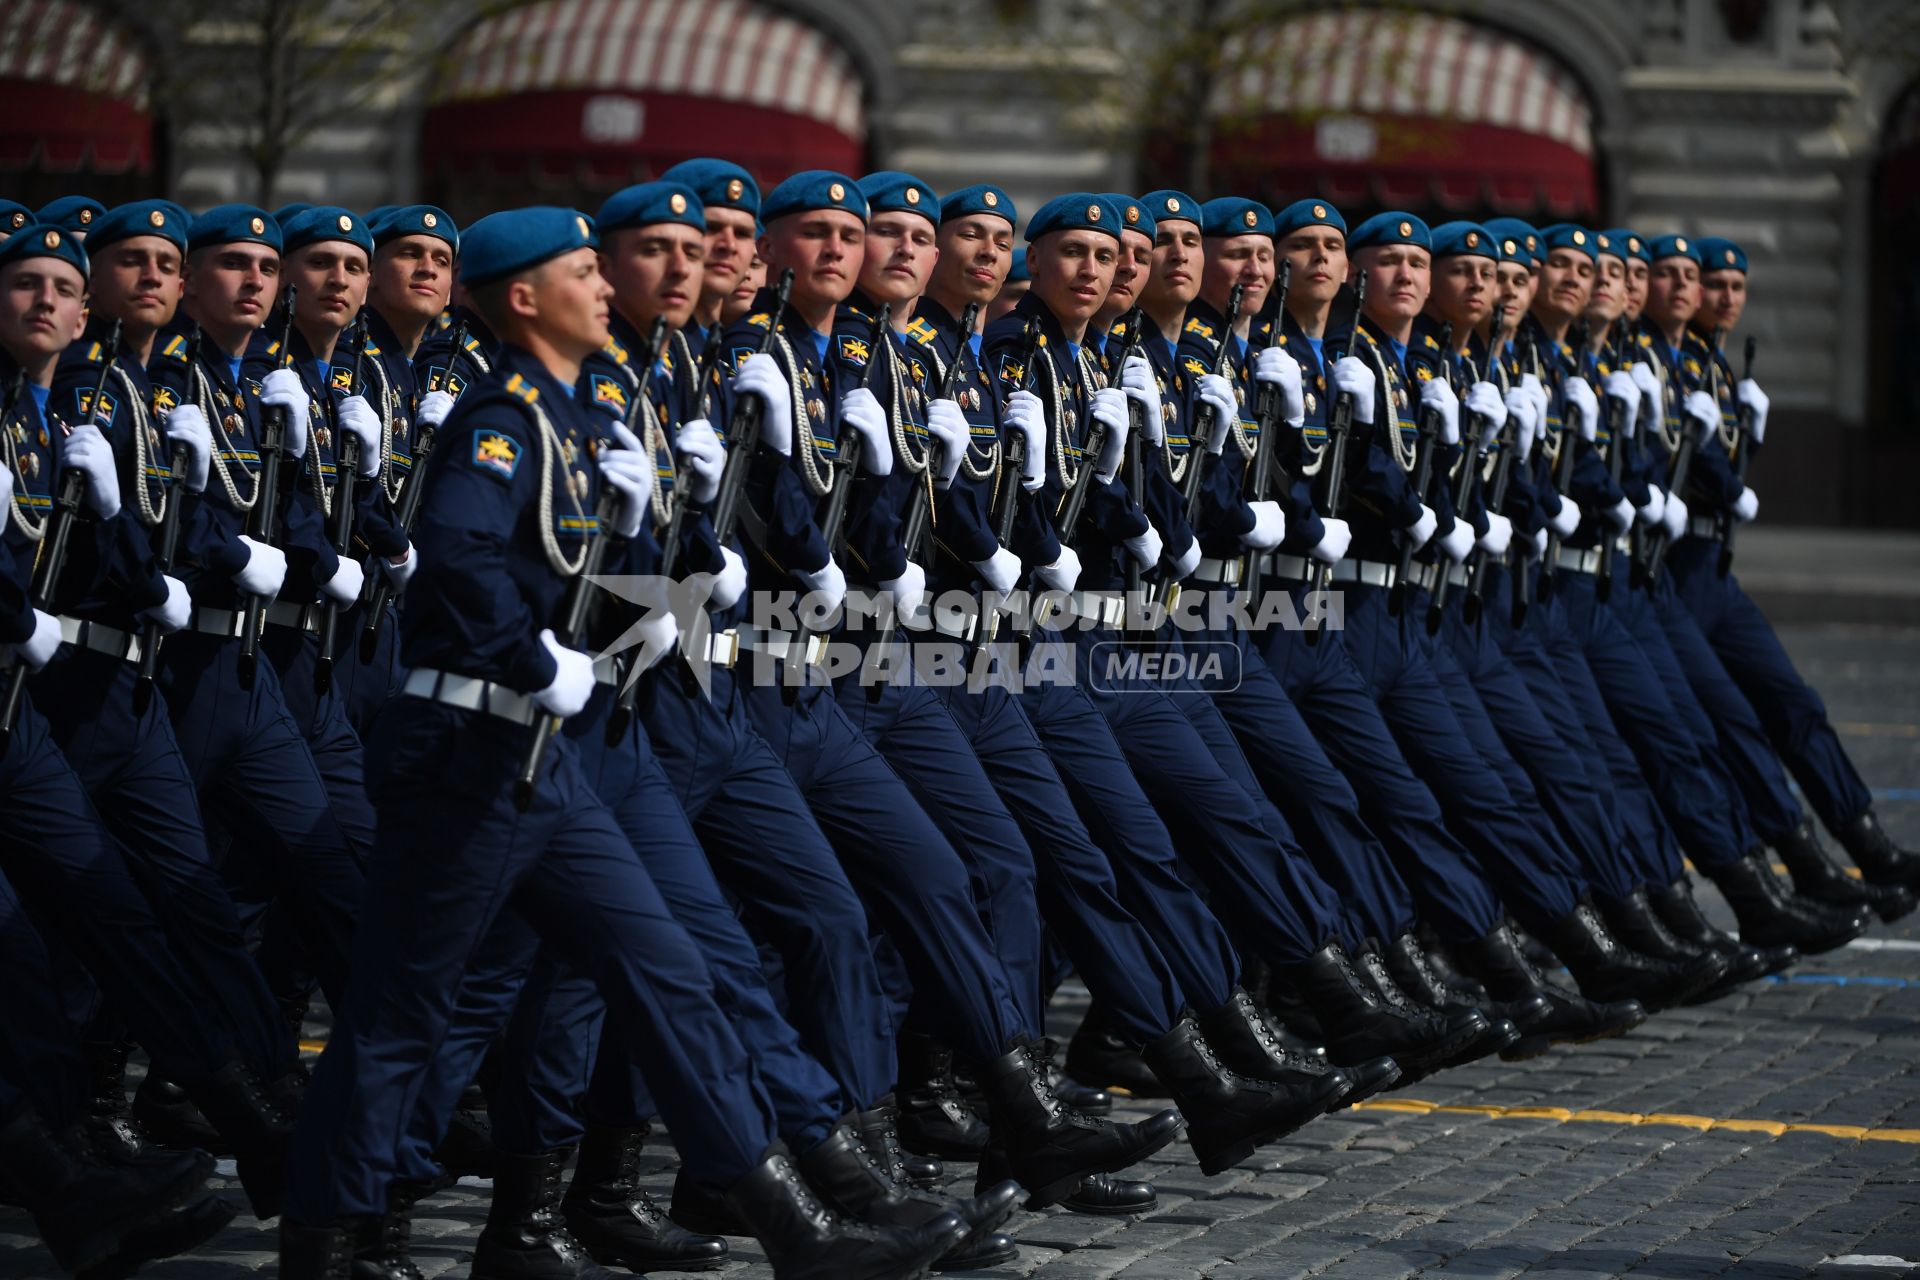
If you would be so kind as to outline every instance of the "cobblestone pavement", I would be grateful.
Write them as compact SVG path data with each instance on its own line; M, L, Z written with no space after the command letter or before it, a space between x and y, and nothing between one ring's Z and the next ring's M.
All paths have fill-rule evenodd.
M1018 1263L980 1274L1062 1280L1402 1276L1744 1277L1920 1275L1920 916L1874 930L1860 943L1708 1007L1664 1012L1627 1037L1518 1064L1485 1063L1451 1071L1365 1107L1320 1120L1227 1173L1204 1178L1179 1143L1150 1164L1161 1197L1157 1211L1134 1220L1020 1212L1008 1227L1023 1245ZM1794 627L1783 634L1806 676L1823 691L1891 831L1909 847L1920 845L1920 630ZM427 1276L463 1276L488 1202L485 1185L469 1182L430 1200L418 1212L417 1257ZM197 1255L150 1266L142 1275L207 1280L272 1272L273 1233L244 1216ZM56 1275L19 1212L0 1209L0 1280ZM728 1275L757 1280L771 1273L752 1241L736 1241ZM671 1148L650 1145L646 1182L663 1200L673 1178ZM1059 1034L1076 1024L1085 992L1071 985L1054 1006ZM1727 917L1709 888L1701 896Z

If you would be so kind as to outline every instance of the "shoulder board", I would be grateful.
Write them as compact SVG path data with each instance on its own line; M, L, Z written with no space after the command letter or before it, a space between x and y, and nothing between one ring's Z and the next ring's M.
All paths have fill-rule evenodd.
M937 330L924 317L917 317L910 321L904 332L906 336L924 346L932 346L937 339Z
M841 336L837 341L837 348L840 359L846 363L858 367L867 365L872 355L867 339L848 336Z
M540 393L538 387L529 382L521 375L517 373L510 376L504 386L507 391L530 405L536 403Z
M380 356L382 353L381 349L370 340L364 350L364 354L368 356Z
M627 363L629 359L629 354L626 348L616 340L609 338L603 349L609 356L617 362L623 364Z
M270 356L277 356L281 349L281 345L279 341L273 341L266 347L266 353Z
M674 368L673 347L669 344L665 344L658 358L663 370L670 374Z
M600 373L591 373L589 379L593 402L609 406L624 415L628 405L628 391L622 380L612 375Z
M1117 321L1111 327L1109 331L1109 336L1115 338L1125 339L1127 326L1123 321Z
M765 329L772 327L772 314L763 312L750 315L746 323L758 328Z
M1194 334L1211 341L1214 336L1214 329L1196 317L1188 320L1183 329L1184 333Z
M464 345L464 349L469 352L479 353L481 346L479 339L470 335L469 334Z
M98 364L103 362L105 358L104 346L99 341L90 342L84 361L89 364Z
M510 481L517 471L523 448L516 438L503 432L490 430L479 430L474 433L471 460L475 467L504 481Z
M1365 342L1370 348L1378 345L1371 333L1363 327L1356 327L1352 336L1352 343Z
M1424 337L1424 344L1429 350L1437 351L1440 349L1439 344L1436 338L1429 334Z
M158 354L164 357L185 363L190 343L183 335L172 335Z

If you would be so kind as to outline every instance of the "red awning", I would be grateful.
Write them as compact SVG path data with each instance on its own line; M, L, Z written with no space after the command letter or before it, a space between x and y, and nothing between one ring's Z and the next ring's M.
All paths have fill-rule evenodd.
M140 47L87 6L64 0L22 0L0 7L0 170L107 174L152 170L154 129L147 108L148 62Z

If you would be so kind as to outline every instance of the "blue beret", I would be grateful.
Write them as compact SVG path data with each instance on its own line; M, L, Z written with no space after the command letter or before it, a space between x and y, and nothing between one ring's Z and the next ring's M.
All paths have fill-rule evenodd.
M1493 234L1480 224L1469 221L1452 221L1433 228L1431 232L1432 251L1435 258L1458 256L1482 256L1498 261L1500 257L1500 250Z
M1655 238L1649 246L1650 260L1657 261L1664 258L1679 257L1690 259L1699 265L1701 257L1697 244L1685 236L1668 234Z
M845 175L825 170L807 170L793 175L776 186L761 204L760 218L766 225L783 216L819 210L837 210L851 213L863 220L869 215L867 201L855 180Z
M1545 257L1540 245L1540 234L1534 226L1516 218L1505 217L1486 220L1482 225L1503 241L1511 239L1528 252L1530 261L1533 256Z
M1703 271L1736 270L1744 274L1748 271L1748 261L1746 253L1737 243L1723 237L1703 237L1696 244L1700 257Z
M1155 238L1157 231L1156 219L1144 200L1122 193L1105 193L1101 197L1113 207L1123 229L1143 234L1150 240Z
M273 217L284 229L293 218L315 207L311 202L290 202L274 210Z
M1092 192L1074 192L1054 198L1043 205L1035 212L1026 229L1026 240L1031 243L1052 232L1082 229L1103 233L1119 238L1119 213L1102 197Z
M1625 259L1635 259L1650 263L1650 255L1647 241L1637 233L1628 228L1612 228L1601 233L1605 240L1610 243L1609 251Z
M940 222L978 214L990 214L1005 218L1010 224L1017 225L1018 219L1014 202L1004 190L990 184L976 184L949 193L940 204Z
M1535 262L1535 258L1528 248L1523 238L1508 235L1504 237L1496 236L1496 241L1499 251L1499 260L1519 263L1531 269Z
M95 219L88 233L88 241L93 246L91 253L97 255L106 245L141 236L156 236L166 239L184 253L187 246L189 220L180 206L170 201L151 199L131 202L117 206L104 215Z
M366 219L376 246L383 245L392 240L415 235L431 236L442 239L456 255L459 251L460 239L456 223L445 211L435 206L422 204L406 206L386 206L368 215Z
M402 207L395 204L383 204L372 208L366 211L363 216L364 220L371 226L376 225L389 214Z
M35 220L33 213L27 206L11 200L0 199L0 235L7 235L19 230Z
M1027 259L1027 250L1024 246L1013 250L1012 261L1006 283L1029 282L1031 277Z
M627 187L608 198L595 218L595 230L602 235L621 229L666 223L678 223L705 232L704 203L691 187L681 182L661 180Z
M314 244L336 240L359 246L371 258L374 247L371 234L363 219L343 208L330 206L314 206L281 222L283 237L283 252L289 254Z
M1307 227L1327 226L1345 234L1348 228L1345 220L1338 210L1328 202L1310 198L1297 201L1275 212L1275 238L1281 239Z
M1401 211L1390 211L1377 214L1361 223L1349 236L1347 247L1351 253L1365 248L1404 244L1432 250L1432 239L1430 229L1424 221L1415 215Z
M84 234L90 233L94 224L108 212L106 205L90 197L71 195L58 198L43 206L34 216L33 221Z
M1564 249L1584 254L1591 260L1597 260L1598 247L1595 234L1583 227L1569 223L1557 223L1541 229L1539 233L1541 243L1536 255L1543 259L1553 250Z
M491 214L470 225L466 234L460 268L462 282L471 288L502 279L583 247L598 247L593 225L577 210L552 206L535 206Z
M192 221L188 234L188 250L192 251L215 245L246 242L258 243L280 251L283 244L282 231L276 220L261 209L243 204L226 204L207 210Z
M677 163L660 175L661 180L683 183L697 194L703 206L741 209L763 220L761 191L758 184L747 170L729 161L710 158L700 158Z
M1273 236L1275 224L1270 209L1256 201L1239 197L1220 197L1206 202L1201 208L1203 235L1211 237L1222 237L1255 234Z
M0 266L36 257L56 258L72 265L85 277L89 272L89 261L84 245L64 228L52 224L27 222L0 244Z
M868 204L868 215L891 211L915 213L937 224L940 216L940 204L937 194L931 186L912 175L897 171L879 171L860 178L856 184Z
M1161 189L1143 195L1140 200L1144 212L1151 213L1156 222L1182 220L1198 225L1201 221L1201 202L1184 192L1172 189Z

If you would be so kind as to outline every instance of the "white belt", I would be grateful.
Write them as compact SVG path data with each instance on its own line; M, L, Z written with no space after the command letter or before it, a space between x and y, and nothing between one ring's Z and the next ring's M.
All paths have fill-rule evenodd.
M979 613L972 611L940 610L931 610L931 628L935 633L964 641L971 641L979 629Z
M405 694L462 709L482 712L523 725L532 726L539 712L532 696L486 680L425 668L416 668L409 673L402 690Z
M1692 536L1707 538L1718 538L1720 534L1717 517L1707 516L1691 516L1688 522L1687 531Z
M1333 566L1331 580L1336 583L1347 582L1357 582L1364 585L1391 587L1395 579L1397 566L1376 562L1344 560Z
M63 642L130 662L138 662L142 653L139 638L132 633L93 622L62 616L58 619Z
M1433 564L1414 563L1410 568L1406 581L1408 585L1431 591L1437 579L1436 574L1437 566Z
M1599 548L1575 550L1562 547L1557 550L1555 562L1558 569L1588 574L1594 574L1598 572L1601 553Z
M705 646L705 658L708 663L728 668L733 667L742 648L739 633L735 630L730 630L709 633Z
M735 633L737 650L741 651L760 652L782 661L791 660L798 638L795 633L775 630L765 630L742 624ZM808 638L806 660L808 664L817 662L827 643L826 636L811 633Z
M1084 620L1111 627L1118 627L1124 622L1126 606L1124 598L1117 594L1077 590L1069 593L1064 611Z
M1455 587L1464 587L1468 585L1470 576L1467 564L1448 562L1445 579Z
M618 686L622 678L615 659L610 656L603 655L593 658L592 669L596 683L609 686Z
M284 601L273 601L267 608L265 619L268 624L301 630L318 634L318 605L300 605Z
M244 624L245 612L211 607L195 606L190 614L189 629L198 633L227 638L233 638L239 635Z
M1242 558L1221 559L1202 557L1192 575L1196 581L1211 585L1236 585L1241 581Z
M1304 581L1311 575L1313 566L1308 557L1273 552L1263 557L1262 571L1269 576L1292 581Z

